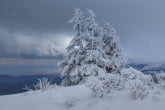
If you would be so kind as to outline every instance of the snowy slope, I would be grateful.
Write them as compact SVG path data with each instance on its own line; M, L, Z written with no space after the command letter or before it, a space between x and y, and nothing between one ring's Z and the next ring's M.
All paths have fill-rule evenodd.
M153 93L147 98L143 100L134 100L130 98L128 92L126 91L122 91L121 93L117 93L110 98L96 98L93 96L93 92L88 88L83 85L79 85L77 86L65 87L61 87L54 89L48 90L43 92L41 91L35 91L27 93L12 95L4 96L0 96L0 110L164 110L165 108L165 95L164 91L159 92L155 92L154 96Z

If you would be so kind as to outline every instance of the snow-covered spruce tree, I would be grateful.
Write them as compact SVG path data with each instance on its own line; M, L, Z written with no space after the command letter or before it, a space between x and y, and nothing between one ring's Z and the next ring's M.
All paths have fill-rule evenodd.
M69 85L76 84L77 82L77 80L81 80L82 79L78 76L76 76L72 75L74 71L77 67L79 64L80 66L79 61L79 55L81 48L82 50L83 45L82 40L83 29L84 23L83 25L84 18L83 14L81 10L77 8L75 8L74 11L74 17L70 20L68 22L73 24L74 26L74 30L76 34L76 35L72 40L67 48L67 53L64 60L61 62L60 67L60 71L63 76L65 76L65 77L62 83L64 85ZM73 77L70 77L71 76ZM73 81L74 80L76 81Z
M93 75L93 76L97 76L99 74L104 73L104 66L99 64L105 57L104 51L100 48L101 46L102 37L100 33L101 29L98 25L96 21L94 12L88 9L85 12L85 17L84 19L84 15L79 9L75 9L74 12L74 16L71 20L71 24L72 22L74 25L74 29L76 33L75 37L73 39L67 49L67 54L64 60L61 64L60 66L61 68L61 74L65 76L64 80L62 81L62 85L68 86L71 85L75 85L85 81L87 77Z
M112 73L112 72L116 73L117 71L117 73L121 72L121 71L124 67L125 63L125 59L124 59L122 54L122 50L119 44L119 39L116 34L116 30L107 22L106 23L105 21L102 35L103 37L103 50L104 50L106 55L109 60L106 60L106 62L104 62L106 71L108 73Z
M68 23L72 23L74 26L73 27L76 33L76 35L72 41L71 42L67 49L69 52L70 49L74 49L75 50L74 48L82 48L83 44L82 46L82 35L84 32L84 23L83 25L84 21L83 18L84 20L84 15L83 14L79 8L75 8L74 11L74 16L70 21L69 19Z

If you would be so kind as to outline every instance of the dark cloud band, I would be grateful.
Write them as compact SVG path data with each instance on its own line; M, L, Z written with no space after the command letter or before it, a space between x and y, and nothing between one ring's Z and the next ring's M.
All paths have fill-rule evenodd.
M99 21L105 20L110 22L117 30L121 40L122 46L124 47L126 55L130 58L134 58L144 60L154 60L156 61L165 59L165 52L162 51L162 48L165 47L164 40L165 31L164 33L165 23L164 21L165 17L164 13L165 7L164 8L165 1L161 0L154 1L148 0L98 0L34 0L1 0L0 3L0 57L31 57L40 58L41 56L46 57L50 57L55 56L56 51L63 50L65 46L58 44L63 44L63 42L68 42L69 38L73 37L73 33L71 25L67 24L67 20L69 20L72 16L72 12L73 8L78 7L85 9L86 8L90 8L96 12L96 15ZM67 41L63 39L67 37Z

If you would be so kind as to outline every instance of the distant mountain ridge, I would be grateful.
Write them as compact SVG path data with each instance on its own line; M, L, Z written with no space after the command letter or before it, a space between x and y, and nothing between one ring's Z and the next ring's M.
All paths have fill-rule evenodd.
M129 63L125 66L128 67L132 67L144 73L145 74L149 74L153 75L158 74L164 72L165 72L165 62L161 63L163 62L159 63Z

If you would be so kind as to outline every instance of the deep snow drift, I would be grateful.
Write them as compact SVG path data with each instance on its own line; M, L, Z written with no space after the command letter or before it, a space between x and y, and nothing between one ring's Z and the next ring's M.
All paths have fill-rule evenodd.
M135 100L131 98L130 97L128 91L126 91L116 92L112 97L102 98L97 98L93 96L93 92L87 87L83 85L76 85L78 86L63 87L59 87L45 91L36 91L19 94L13 95L4 96L0 96L0 110L164 110L165 106L165 95L164 91L161 90L157 91L152 91L152 92L146 99L142 100Z

